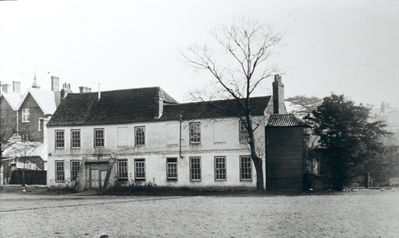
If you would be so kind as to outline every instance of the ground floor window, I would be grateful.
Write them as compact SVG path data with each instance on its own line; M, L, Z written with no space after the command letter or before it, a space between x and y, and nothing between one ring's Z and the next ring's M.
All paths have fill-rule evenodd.
M252 180L252 168L251 157L249 156L240 156L240 179L243 180Z
M71 181L75 181L77 180L78 172L80 168L80 161L71 161Z
M167 180L171 181L176 180L177 180L177 158L167 158L166 166Z
M119 180L127 180L128 178L128 165L127 160L118 160L117 163L117 175Z
M221 156L217 156L216 158L215 156L215 180L219 181L222 180L226 180L226 157Z
M191 181L201 181L201 158L199 157L190 157L190 177Z
M135 180L136 180L140 181L145 180L145 159L135 159Z
M55 167L56 175L55 173L56 179L55 177L56 181L57 182L64 182L65 178L64 180L64 161L55 161Z

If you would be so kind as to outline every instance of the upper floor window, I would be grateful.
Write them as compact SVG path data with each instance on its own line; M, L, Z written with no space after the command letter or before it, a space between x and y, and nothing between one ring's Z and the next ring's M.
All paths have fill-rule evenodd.
M189 125L189 138L190 144L197 144L201 143L201 137L200 122L190 122Z
M136 126L135 129L135 146L140 146L145 145L145 127L143 126Z
M64 130L56 130L55 133L55 147L58 148L64 148Z
M167 176L167 180L177 180L177 158L167 158L166 167Z
M29 108L23 108L22 111L22 122L29 122L30 113Z
M123 180L127 180L128 178L128 161L126 160L118 160L117 163L117 171L118 179Z
M249 156L240 156L240 179L243 180L252 180L252 168L251 157Z
M145 180L145 159L135 159L135 180L137 181L141 180Z
M39 118L38 121L38 131L43 131L44 125L44 120L41 118Z
M248 131L245 125L245 123L240 120L239 123L239 142L242 143L248 143Z
M98 128L94 129L94 147L104 147L104 129L102 128Z
M80 130L71 130L71 147L74 148L80 148L81 144Z

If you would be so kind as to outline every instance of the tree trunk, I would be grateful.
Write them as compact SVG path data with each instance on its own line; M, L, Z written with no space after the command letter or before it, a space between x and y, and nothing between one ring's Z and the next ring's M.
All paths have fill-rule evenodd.
M262 160L259 158L255 158L257 159L252 158L252 159L254 162L254 164L256 172L256 180L257 178L256 185L256 191L264 191L264 184L263 175Z

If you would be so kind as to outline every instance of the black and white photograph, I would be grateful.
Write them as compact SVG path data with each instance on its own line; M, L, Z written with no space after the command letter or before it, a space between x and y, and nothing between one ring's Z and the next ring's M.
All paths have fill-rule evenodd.
M125 237L283 237L399 237L399 0L282 0L204 0L200 1L160 0L0 0L0 237L77 237L100 238Z

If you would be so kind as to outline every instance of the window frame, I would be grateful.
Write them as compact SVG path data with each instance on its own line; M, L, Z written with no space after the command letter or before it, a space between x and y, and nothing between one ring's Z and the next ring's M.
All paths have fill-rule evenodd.
M70 135L71 145L70 144L71 148L72 149L80 149L81 147L81 130L79 129L71 129ZM74 132L79 132L79 144L78 148L77 146L74 146Z
M55 130L55 148L58 149L64 149L65 147L65 130L61 129L62 130ZM58 143L56 142L61 141L61 139L58 138L58 133L61 132L62 132L62 142L62 146L58 146Z
M105 129L103 128L94 128L94 135L93 137L94 141L93 146L94 144L94 148L104 148L105 146ZM97 134L96 132L98 131L102 131L102 138L97 138ZM97 145L97 140L101 140L102 139L102 145Z
M124 181L128 180L128 159L118 159L117 162L117 179L120 181ZM121 167L120 164L121 162L125 163L126 168L125 171L121 171ZM126 176L120 176L120 175L125 172L126 174Z
M145 181L146 179L146 173L145 158L138 158L134 159L134 175L135 181ZM143 164L142 170L143 168L143 172L141 172L145 175L143 177L139 177L137 176L138 172L137 173L138 168L137 164L138 164L141 163Z
M166 180L170 182L174 182L178 181L178 162L177 157L168 157L170 158L166 158ZM176 169L175 175L176 173L176 177L170 177L169 174L169 165L175 165L176 167L175 171ZM176 160L174 161L168 161L170 160Z
M214 177L215 181L227 181L227 175L226 156L215 156L214 159ZM222 170L220 169L222 168L217 168L217 159L220 159L218 158L223 158L224 164L224 178L218 178L218 171Z
M65 167L64 160L56 160L55 163L55 182L60 183L64 183L65 181ZM58 165L60 162L62 165L62 171L59 171L58 168L59 168ZM59 179L58 179L61 174L62 174L62 179L63 180ZM62 173L60 174L58 173Z
M77 181L78 175L80 169L81 161L79 160L71 160L70 163L70 180L73 181ZM76 166L74 166L74 163L78 163L78 165L76 173L76 178L74 178L74 168L76 168Z
M253 170L252 159L250 155L241 155L239 158L239 171L240 181L252 181L253 179ZM251 178L243 178L243 169L242 165L243 165L242 159L244 158L248 158L249 160L249 177Z
M245 127L245 125L243 121L239 120L239 143L242 144L248 144L249 139L249 135L248 131ZM245 134L246 136L246 138L242 135ZM242 130L242 125L244 128L244 130Z
M201 182L202 180L202 168L201 157L199 156L193 156L189 157L189 171L190 181L193 182ZM198 159L198 161L199 167L194 169L198 169L200 171L198 172L199 178L193 178L193 169L192 164L193 166L193 160L195 160Z
M30 115L30 108L23 108L21 114L21 119L22 123L27 123L31 121L29 121Z
M201 144L201 122L195 121L193 122L189 122L189 141L190 145L196 145ZM196 129L194 128L198 129L198 132L193 132L193 129ZM198 127L193 127L196 125L198 125ZM198 138L198 142L197 140L196 138Z
M145 131L145 126L134 126L134 146L136 147L145 146L145 142L146 138L145 133L146 129ZM143 129L142 132L142 134L143 138L139 140L138 140L138 136L141 136L137 134L139 129ZM138 141L142 142L143 143L138 144Z

